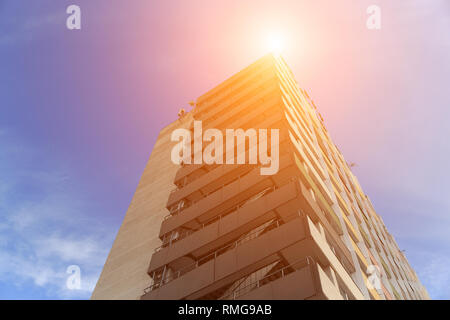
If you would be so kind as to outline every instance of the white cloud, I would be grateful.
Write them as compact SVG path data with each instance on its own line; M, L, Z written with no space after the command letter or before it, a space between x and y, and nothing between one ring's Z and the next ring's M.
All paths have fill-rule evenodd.
M422 260L422 265L419 266L417 272L419 275L421 281L427 289L431 298L436 299L449 299L450 295L450 275L449 271L450 267L450 257L439 255L432 253L424 253Z
M90 238L76 239L72 239L58 235L52 235L36 241L36 254L42 258L47 258L56 257L61 260L67 262L77 261L88 262L90 264L97 265L101 264L106 253L104 248L100 247L98 241Z
M0 170L0 282L23 288L33 287L42 290L44 297L67 299L80 298L89 298L94 287L112 242L114 233L106 228L93 212L93 206L82 192L83 188L72 188L73 183L66 172L57 168L47 170L28 167L11 159L21 158L22 149L27 156L39 152L22 145L14 148L10 145L18 142L6 143L0 140L0 150L5 151L0 158L1 163ZM68 275L66 271L69 265L78 265L81 270L81 290L69 290L66 286Z
M7 215L10 221L1 225L7 236L3 235L0 239L0 281L6 281L20 287L28 281L32 281L35 286L45 288L48 294L55 294L62 298L69 297L75 297L88 298L94 286L100 270L104 262L110 245L107 236L101 233L97 236L89 235L89 228L76 223L75 218L62 225L60 220L56 225L49 216L30 215L34 210L32 205L29 212L24 206L17 213L13 211ZM73 264L80 266L82 273L82 290L68 290L65 286L66 280L69 275L66 272L67 267ZM64 230L71 229L68 233L63 233L60 229ZM91 224L97 223L92 219ZM22 223L17 222L22 219ZM50 207L46 209L51 211Z

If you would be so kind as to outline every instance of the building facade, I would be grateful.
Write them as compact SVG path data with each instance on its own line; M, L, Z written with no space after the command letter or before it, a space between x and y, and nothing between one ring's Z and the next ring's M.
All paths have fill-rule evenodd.
M92 299L355 299L428 299L428 294L370 202L338 149L332 141L313 102L305 91L300 89L287 65L280 56L270 54L262 58L197 99L193 110L162 130L94 291ZM227 148L217 149L224 164L188 163L177 165L171 161L171 133L179 127L194 131L194 121L201 121L204 130L214 128L224 132L228 129L279 129L279 138L276 142L267 140L258 142L277 146L278 170L275 174L261 175L261 164L226 164ZM231 155L236 159L243 151L248 161L251 147L250 135L244 144L233 143Z

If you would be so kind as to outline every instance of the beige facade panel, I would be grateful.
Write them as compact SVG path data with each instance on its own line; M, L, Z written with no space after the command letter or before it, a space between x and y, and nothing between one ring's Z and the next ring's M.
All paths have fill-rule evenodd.
M373 207L339 150L334 144L313 101L304 90L300 89L284 60L279 56L267 55L198 98L194 109L161 131L91 299L254 299L258 300L277 299L429 299L428 294ZM176 128L186 128L194 133L194 121L202 121L203 129L214 128L224 133L226 129L279 129L279 171L272 175L261 175L261 165L197 164L174 165L170 159L171 149L170 134ZM224 160L236 158L235 149L250 153L256 146L243 145L224 147L220 155ZM379 282L373 286L374 269ZM194 144L192 133L190 143Z

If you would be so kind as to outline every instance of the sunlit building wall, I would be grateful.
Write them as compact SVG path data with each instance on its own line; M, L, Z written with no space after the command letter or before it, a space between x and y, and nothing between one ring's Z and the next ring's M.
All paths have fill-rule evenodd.
M330 137L312 99L297 84L292 73L279 55L270 54L262 58L197 99L193 109L162 130L93 294L92 299L331 299L428 299L428 294L370 202L344 158ZM273 175L261 175L259 164L172 164L170 155L174 142L169 140L173 130L183 127L194 131L193 120L202 120L203 130L218 128L225 134L225 129L279 129L279 171Z

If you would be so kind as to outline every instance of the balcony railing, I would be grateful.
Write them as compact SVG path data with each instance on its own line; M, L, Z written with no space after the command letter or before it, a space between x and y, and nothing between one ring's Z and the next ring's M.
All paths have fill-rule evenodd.
M312 264L314 261L312 257L308 256L300 260L267 275L262 278L255 281L243 287L239 288L227 295L220 298L220 300L225 300L230 299L234 300L239 297L259 288L271 282L284 277L305 267Z
M211 194L220 190L222 190L227 186L237 181L251 173L253 171L249 171L239 175L234 179L215 190L207 193L201 198L195 201L191 201L190 200L189 205L185 205L181 207L172 209L169 214L163 217L163 221L164 221L174 216L179 214L186 209L199 202L200 201L204 200L206 198ZM177 191L180 189L175 189L170 192L172 193ZM255 168L260 168L261 166L260 164L259 166L255 166ZM186 201L183 199L179 201Z
M200 228L193 230L188 230L178 231L179 233L176 238L171 239L155 249L154 252L158 252L164 248L169 247L176 242L181 240L187 237L196 232L201 230L215 222L219 221L226 216L236 211L245 205L252 202L269 193L273 192L281 187L273 186L267 188L259 193L244 201L243 202L227 212L214 217L201 224ZM172 235L168 236L172 238Z
M187 273L208 262L214 259L228 251L237 247L245 243L258 237L263 234L263 231L267 231L275 229L279 227L285 223L282 219L278 219L269 223L265 223L244 236L244 237L237 240L231 243L220 248L204 257L203 257L173 273L167 276L167 264L163 269L161 278L148 287L144 289L144 293L147 293L159 288L172 281ZM294 214L287 217L288 218L292 217L303 216L300 210ZM156 276L156 272L154 272L152 277L154 280Z

